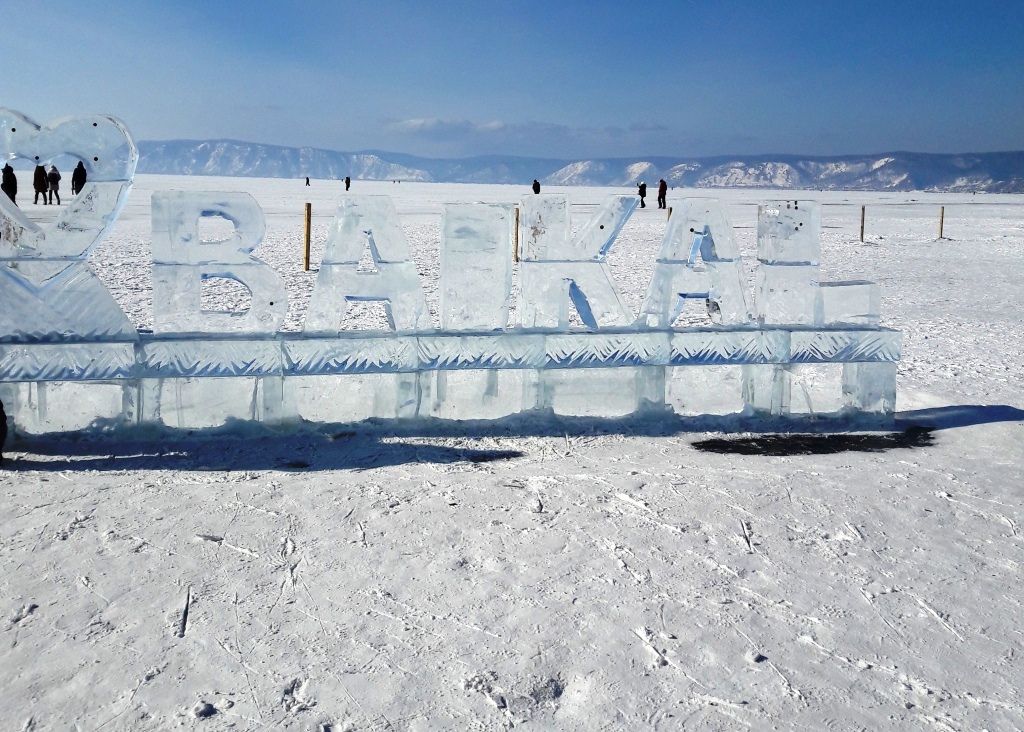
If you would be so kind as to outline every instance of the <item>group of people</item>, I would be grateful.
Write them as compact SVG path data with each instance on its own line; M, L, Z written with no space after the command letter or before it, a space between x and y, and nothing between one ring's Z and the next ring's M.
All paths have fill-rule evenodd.
M57 206L61 204L59 190L62 177L56 166L51 164L49 171L44 165L37 165L33 173L34 205L38 205L40 196L44 205L54 204L54 198ZM18 181L14 170L8 162L0 172L2 176L0 183L0 190L7 195L11 202L17 205ZM73 195L77 195L84 187L87 180L87 173L84 163L80 161L72 174L71 188Z
M344 179L345 190L348 191L351 185L351 179L348 175ZM311 187L310 177L306 176L305 179L305 187Z
M667 209L667 196L668 186L666 180L660 179L658 189L658 209ZM646 205L645 200L647 193L647 184L642 181L638 185L638 193L640 200L640 207L645 209ZM541 189L541 184L537 179L533 179L532 188L534 194L539 194Z
M667 195L668 187L667 183L664 179L660 179L659 183L657 200L659 209L667 209ZM646 205L645 200L647 193L647 187L646 183L641 181L638 186L638 194L640 198L640 207L645 209Z

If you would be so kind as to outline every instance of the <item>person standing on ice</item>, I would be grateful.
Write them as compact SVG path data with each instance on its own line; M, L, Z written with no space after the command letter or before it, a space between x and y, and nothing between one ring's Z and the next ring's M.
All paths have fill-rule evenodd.
M72 174L71 188L73 195L77 195L82 190L87 179L87 172L82 161L79 162Z
M0 465L3 465L3 446L5 442L8 428L7 425L7 418L2 401L0 401Z
M48 205L48 188L47 173L45 167L41 165L37 165L34 171L33 178L33 186L35 194L34 199L34 204L38 204L40 193L42 196L44 205Z
M307 175L305 178L305 186L308 187L310 186L310 179Z
M13 169L8 162L2 170L2 185L0 185L2 192L8 196L12 202L16 205L17 186L17 179Z
M535 194L539 194L541 189L540 182L536 179L534 179L532 186L533 193Z
M667 191L668 187L665 180L661 179L659 182L658 193L658 206L661 210L667 208Z
M344 180L346 193L348 191L349 191L351 183L351 178L347 175Z
M47 175L48 187L50 202L52 205L55 195L57 200L57 205L60 205L59 186L59 181L61 180L61 176L55 165L51 165L51 169Z
M638 194L640 198L640 208L646 208L645 199L647 191L647 186L645 182L640 182L638 188Z

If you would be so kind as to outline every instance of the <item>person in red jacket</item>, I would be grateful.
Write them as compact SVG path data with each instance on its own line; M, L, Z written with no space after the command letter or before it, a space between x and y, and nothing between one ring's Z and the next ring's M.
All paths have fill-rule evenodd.
M667 208L667 193L668 187L665 180L661 179L659 182L658 193L658 206L661 210Z

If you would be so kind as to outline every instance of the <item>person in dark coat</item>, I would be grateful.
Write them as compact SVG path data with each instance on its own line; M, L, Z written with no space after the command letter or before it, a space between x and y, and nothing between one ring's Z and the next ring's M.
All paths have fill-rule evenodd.
M539 194L541 189L540 182L536 179L535 178L532 185L532 189L534 193L535 194Z
M51 168L47 175L48 187L50 200L49 201L52 205L54 196L57 200L57 205L60 205L59 186L59 181L61 180L61 176L55 165L51 165Z
M36 165L33 175L33 186L35 194L34 199L34 204L38 204L40 193L42 196L44 205L48 205L48 192L49 186L47 178L47 173L45 167L41 165Z
M345 188L346 191L349 191L351 183L351 178L347 175L344 180Z
M6 440L8 428L7 423L7 418L2 401L0 401L0 465L3 465L3 447Z
M12 202L16 205L17 185L17 179L13 169L8 162L2 170L2 184L0 184L0 190L9 197Z
M645 182L641 182L638 187L638 194L640 198L640 208L646 208L645 199L647 191L647 187Z
M659 182L658 193L658 206L661 210L667 208L667 193L668 187L665 180L661 179Z
M310 179L307 175L307 177L305 177L305 186L308 187L312 184L310 184Z
M87 179L87 172L82 161L79 162L72 174L72 178L71 189L74 196L81 192Z

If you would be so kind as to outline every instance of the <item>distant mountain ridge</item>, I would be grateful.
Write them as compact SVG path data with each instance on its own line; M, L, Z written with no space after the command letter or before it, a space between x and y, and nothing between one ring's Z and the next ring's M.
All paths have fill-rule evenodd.
M673 186L707 188L781 188L837 190L981 192L1024 193L1024 151L951 154L896 152L867 155L815 156L781 155L752 155L697 157L610 158L571 160L492 155L452 159L436 159L376 150L341 152L308 147L297 148L227 140L141 141L139 173L256 177L341 179L348 175L357 179L437 182L529 184L535 178L552 185L624 186L643 181L654 185L662 176Z

